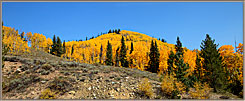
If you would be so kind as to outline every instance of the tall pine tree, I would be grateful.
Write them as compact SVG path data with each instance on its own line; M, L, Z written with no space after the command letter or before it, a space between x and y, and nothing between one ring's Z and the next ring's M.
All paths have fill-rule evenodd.
M102 55L103 51L103 47L101 43L100 54L99 53L100 64L102 64L102 57L103 53Z
M169 56L168 61L167 59L168 69L167 68L169 76L171 73L172 75L173 70L174 66L173 68L175 55L173 51L171 49Z
M159 50L158 51L156 40L154 44L153 39L152 41L150 51L149 58L150 56L150 59L148 63L148 67L149 66L146 70L152 72L153 73L157 73L159 69L159 59L160 55Z
M113 65L112 56L112 45L109 43L109 39L108 42L106 54L106 62L105 60L106 65L108 65L112 66Z
M203 68L205 69L204 81L209 83L212 88L214 88L214 92L219 92L219 91L224 89L225 88L226 80L225 80L226 78L225 71L222 65L222 56L221 58L220 54L217 49L218 45L214 44L215 40L212 40L210 36L207 33L206 35L206 39L202 41L201 46L201 52L200 56L203 58L204 58Z
M118 47L116 51L116 55L115 64L116 62L115 66L119 66L119 60L120 62L119 57L119 48L121 47Z
M124 41L124 37L122 35L121 44L120 57L121 66L124 67L128 67L129 64L127 60L126 53L127 49Z
M51 53L52 55L56 55L57 53L56 54L57 46L56 36L54 34L53 39L53 43L51 47Z

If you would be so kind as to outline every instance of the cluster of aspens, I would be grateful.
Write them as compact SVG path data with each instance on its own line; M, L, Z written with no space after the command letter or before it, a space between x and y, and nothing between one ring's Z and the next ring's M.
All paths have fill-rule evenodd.
M192 87L194 81L207 82L215 91L222 90L227 90L237 94L242 91L243 79L243 44L239 44L235 53L233 50L234 48L230 45L225 45L217 49L217 46L211 38L207 35L205 41L204 39L201 45L201 50L189 50L183 47L178 37L176 45L166 43L164 40L161 41L140 33L122 30L122 32L118 29L91 39L86 41L70 41L62 43L59 37L54 36L53 41L41 34L36 33L32 34L31 32L18 34L18 31L12 28L3 26L3 53L17 54L21 54L30 52L30 49L36 49L59 56L68 60L84 63L100 63L105 65L120 66L122 67L137 68L141 70L145 70L156 73L173 75L178 81L182 81L188 87Z

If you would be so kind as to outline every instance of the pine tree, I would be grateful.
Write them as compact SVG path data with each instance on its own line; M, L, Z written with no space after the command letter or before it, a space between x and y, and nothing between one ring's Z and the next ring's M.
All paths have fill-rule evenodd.
M175 46L176 53L178 56L182 55L183 57L183 51L182 44L179 39L179 37L177 37L177 41L176 42L177 44Z
M133 42L131 42L131 46L130 55L132 53L134 49L133 46Z
M171 49L170 53L168 61L167 59L168 69L168 73L169 75L173 72L173 68L175 67L173 67L175 55L173 51Z
M156 40L154 44L153 39L152 41L150 51L149 58L150 56L150 59L148 63L149 67L148 66L147 71L149 71L153 73L157 73L159 69L159 59L160 55L159 50L158 51Z
M154 71L158 71L159 70L159 66L160 60L159 62L160 54L159 49L158 48L156 40L155 43L155 68L156 70Z
M71 53L71 57L73 55L74 51L74 46L72 45Z
M201 46L201 52L200 56L203 58L204 58L203 68L205 69L204 78L205 76L204 80L205 82L209 82L209 84L213 89L214 87L214 92L219 92L219 91L224 89L225 87L226 81L226 77L224 68L222 66L222 56L221 58L220 54L217 49L218 45L214 44L215 40L212 40L210 36L207 33L206 35L206 39L202 41Z
M162 38L161 42L162 40L162 42L166 42L166 40Z
M86 37L86 42L87 40L87 35Z
M116 30L115 28L115 33L118 34L117 28Z
M124 41L124 37L122 35L121 44L120 57L120 61L122 66L124 67L128 67L128 62L126 56L126 50L127 52L126 46Z
M202 72L201 67L201 63L200 65L201 60L197 52L196 59L196 70L194 70L194 75L196 75L198 81L201 81L201 74Z
M20 36L21 36L21 39L25 38L24 37L24 32L22 32Z
M62 54L64 54L66 53L65 41L64 39L63 46L62 46L63 48L62 51L63 49Z
M113 65L112 58L112 46L109 42L109 39L108 42L106 55L106 62L105 60L106 65L108 65L112 66Z
M60 38L58 36L57 39L57 52L56 52L58 57L59 57L63 54L62 43Z
M120 34L120 29L118 29L118 33L116 34Z
M112 33L111 28L108 33Z
M100 65L102 62L102 57L103 53L102 55L103 51L103 47L101 43L101 45L99 57L100 61Z
M182 82L187 86L187 90L193 85L192 81L189 79L192 77L185 77L185 74L186 76L188 72L186 71L190 68L189 65L190 64L184 63L183 54L184 54L183 51L182 44L179 39L179 37L177 37L177 39L175 47L176 52L174 62L175 66L176 64L176 69L174 71L176 75L177 80Z
M119 48L121 47L118 47L116 51L116 59L114 60L116 60L115 64L116 62L115 66L119 66L119 60L120 62L119 55Z
M57 53L56 54L57 49L57 45L56 36L54 34L53 39L53 43L51 47L51 53L52 55L56 55Z

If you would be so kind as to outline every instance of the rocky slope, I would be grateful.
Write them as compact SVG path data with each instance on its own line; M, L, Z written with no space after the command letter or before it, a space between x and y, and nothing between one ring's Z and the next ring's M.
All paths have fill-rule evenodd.
M17 56L7 55L6 57L5 66L2 70L3 78L3 99L40 99L51 89L49 93L49 98L54 97L57 99L148 99L148 97L138 90L138 85L143 78L148 78L152 85L154 94L150 99L166 99L167 97L162 94L160 84L159 78L157 74L145 71L141 71L137 69L124 68L118 67L106 66L98 64L82 64L74 62L69 62L59 58L43 52L37 52L34 54L29 54ZM211 97L218 100L221 95L215 95ZM188 95L182 95L182 98L188 98ZM231 99L236 98L235 96L233 97L228 97Z

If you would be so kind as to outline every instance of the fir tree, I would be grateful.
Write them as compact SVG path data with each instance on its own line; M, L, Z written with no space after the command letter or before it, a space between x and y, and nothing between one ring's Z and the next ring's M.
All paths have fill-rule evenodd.
M175 55L173 51L171 49L170 53L168 61L167 59L168 69L168 74L171 74L173 72L173 68L175 67L173 67Z
M126 46L124 41L124 37L122 35L121 44L120 57L120 61L122 66L124 67L128 67L128 62L126 56L126 50L127 52Z
M183 51L182 44L179 39L179 37L177 37L177 41L176 42L177 44L175 46L176 53L178 56L182 55L183 57Z
M57 52L56 52L58 57L59 57L63 54L62 43L60 38L58 36L57 39Z
M56 36L54 34L53 39L53 43L51 47L51 53L52 55L56 55L57 53L56 54L57 49L57 45Z
M102 63L102 57L103 53L102 55L103 51L103 47L101 43L100 54L99 55L100 63Z
M149 67L148 67L147 71L149 71L153 73L157 73L159 68L159 59L160 55L159 50L158 51L156 40L154 44L153 39L152 41L150 51L149 58L150 56L150 59L148 63Z
M219 92L219 91L224 89L225 87L226 81L225 79L226 77L224 68L222 66L222 56L221 58L220 54L217 49L218 45L214 44L215 40L212 40L210 36L207 33L206 35L206 39L202 41L201 46L201 52L200 56L203 58L204 58L203 68L205 69L204 81L209 83L212 88L214 88L214 92Z
M119 66L119 60L120 62L119 55L119 48L121 47L118 47L116 51L116 59L114 60L116 60L115 64L116 62L115 66Z
M200 65L201 60L197 52L196 59L196 70L194 70L194 75L196 75L198 81L201 81L201 70L202 72L201 67L201 63Z
M118 34L117 28L116 30L115 28L115 33Z
M111 28L108 33L112 33Z
M189 68L189 64L184 63L183 54L184 54L183 51L182 44L179 39L179 37L177 37L177 39L175 47L176 52L174 62L175 66L176 64L176 69L174 71L176 75L177 80L183 82L187 87L187 91L189 88L189 86L190 88L193 84L190 78L193 78L191 77L186 77L184 76L188 73L187 71L190 67Z
M105 60L106 65L108 65L112 66L113 65L112 58L112 46L109 42L108 40L108 42L106 54L106 62Z
M62 45L63 49L61 50L63 50L62 54L65 54L66 52L65 41L64 39L63 46Z
M71 53L71 57L73 55L74 51L74 45L72 45Z
M22 32L20 36L21 36L21 39L25 38L24 37L24 32Z
M116 34L120 34L120 29L118 29L118 33Z
M86 37L86 42L87 40L87 35Z
M166 40L162 38L161 42L162 40L162 42L166 42Z
M131 46L130 55L132 53L134 49L133 46L133 42L131 42Z

